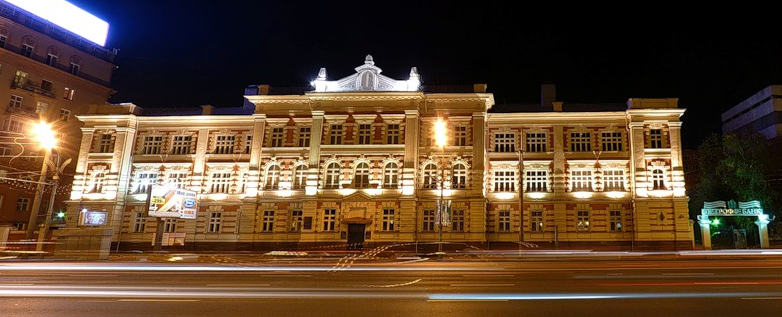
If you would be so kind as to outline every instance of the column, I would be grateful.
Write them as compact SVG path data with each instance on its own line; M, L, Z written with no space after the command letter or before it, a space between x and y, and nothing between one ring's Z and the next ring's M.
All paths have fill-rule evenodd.
M415 109L413 110L405 110L405 134L404 139L405 145L404 158L401 181L402 181L402 191L403 195L413 195L415 191L415 182L416 172L418 168L419 140L420 128L419 111Z

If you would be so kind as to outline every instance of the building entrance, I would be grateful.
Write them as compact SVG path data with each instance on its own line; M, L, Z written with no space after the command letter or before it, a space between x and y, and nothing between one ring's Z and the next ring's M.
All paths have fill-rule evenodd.
M347 242L349 250L359 250L363 249L363 245L365 240L365 230L366 224L358 224L354 223L352 224L348 224Z
M759 239L761 248L769 248L768 225L771 220L767 214L765 214L758 201L740 202L737 204L732 200L726 203L725 201L704 202L704 206L702 209L702 214L698 216L704 249L712 249L711 238L711 232L712 220L708 217L729 216L747 216L758 217L755 223L758 227ZM744 247L746 247L746 234L744 237Z

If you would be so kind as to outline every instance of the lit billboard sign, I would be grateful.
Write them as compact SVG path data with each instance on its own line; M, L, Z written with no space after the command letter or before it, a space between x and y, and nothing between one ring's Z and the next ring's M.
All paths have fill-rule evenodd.
M152 185L149 209L149 216L171 218L196 219L197 203L197 195L195 191L186 190L164 186Z
M107 212L103 211L83 211L82 225L89 226L100 226L106 224L107 216Z
M64 0L5 0L20 8L59 26L101 46L105 46L109 27L108 23L102 20L80 8Z

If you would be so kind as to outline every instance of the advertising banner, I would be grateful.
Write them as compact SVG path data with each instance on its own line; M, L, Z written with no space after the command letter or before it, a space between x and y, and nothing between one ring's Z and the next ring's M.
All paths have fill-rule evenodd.
M155 217L192 219L196 219L197 203L197 196L195 192L171 187L152 185L149 209L149 216Z
M83 211L82 225L89 226L100 226L106 224L107 216L107 212L101 211L88 211L84 212Z

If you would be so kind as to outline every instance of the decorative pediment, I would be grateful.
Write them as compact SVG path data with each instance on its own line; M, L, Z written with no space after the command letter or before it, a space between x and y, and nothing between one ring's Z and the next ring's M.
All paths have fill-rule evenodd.
M381 75L382 69L376 67L372 55L367 55L364 64L355 68L357 73L335 81L328 81L325 67L320 69L317 77L311 84L315 89L316 92L339 92L362 91L418 91L420 84L420 77L415 66L410 69L410 76L408 80L397 80Z
M372 196L371 196L367 194L362 191L357 191L355 192L342 198L343 202L351 202L364 201L364 202L372 200Z

